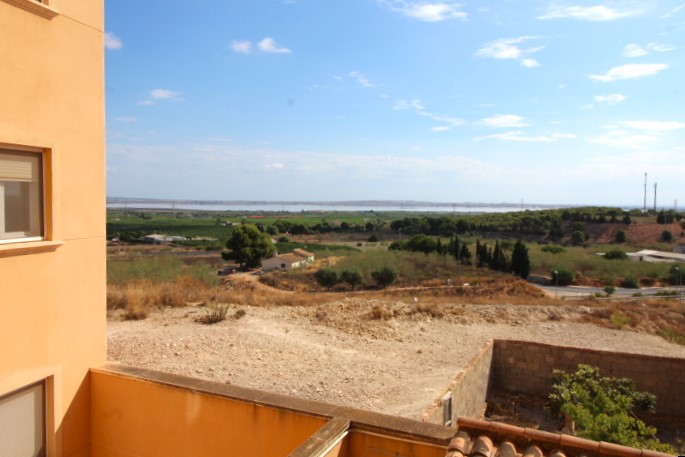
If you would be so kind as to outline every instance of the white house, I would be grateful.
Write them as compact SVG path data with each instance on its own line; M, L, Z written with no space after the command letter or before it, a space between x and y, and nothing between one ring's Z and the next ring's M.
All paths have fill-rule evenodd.
M641 251L627 254L630 260L639 261L661 263L668 263L685 262L685 253L681 253L647 250L643 250Z
M262 264L262 270L266 272L276 270L282 270L287 271L311 265L314 261L314 254L301 249L296 249L289 253L279 255L277 254L270 258L263 261Z

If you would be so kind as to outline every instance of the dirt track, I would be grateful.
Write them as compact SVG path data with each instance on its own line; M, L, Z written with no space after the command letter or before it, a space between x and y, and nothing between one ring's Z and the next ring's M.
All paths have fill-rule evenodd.
M118 315L111 316L108 325L108 359L132 365L251 387L414 418L418 418L447 384L489 339L498 338L527 340L608 350L685 357L685 347L672 344L658 337L625 331L609 330L591 325L571 322L589 311L583 307L539 307L492 305L465 305L431 308L417 313L417 304L393 303L350 298L314 307L239 307L247 312L242 319L230 319L214 325L201 325L194 319L205 311L201 308L169 308L153 314L144 321L121 321Z

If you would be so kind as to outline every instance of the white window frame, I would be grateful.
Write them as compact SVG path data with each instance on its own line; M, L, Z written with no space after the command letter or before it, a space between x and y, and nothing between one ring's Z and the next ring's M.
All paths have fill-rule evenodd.
M37 177L35 182L31 181L31 185L37 187L32 189L32 194L29 200L29 214L30 224L29 231L9 232L5 232L5 201L4 194L5 190L4 185L0 183L0 241L0 245L12 243L39 241L45 240L46 229L45 192L46 185L45 174L45 155L43 150L30 148L8 147L0 145L0 161L3 155L23 156L28 158L37 159L37 164L38 170L36 170ZM0 182L3 181L0 175Z

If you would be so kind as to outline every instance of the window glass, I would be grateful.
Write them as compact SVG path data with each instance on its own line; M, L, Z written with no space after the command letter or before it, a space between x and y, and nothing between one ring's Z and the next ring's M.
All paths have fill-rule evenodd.
M0 241L35 239L43 236L42 179L42 155L38 153L0 149Z

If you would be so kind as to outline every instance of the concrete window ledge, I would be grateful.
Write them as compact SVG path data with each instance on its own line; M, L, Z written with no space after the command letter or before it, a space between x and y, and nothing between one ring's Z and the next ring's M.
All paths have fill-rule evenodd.
M58 11L48 6L47 4L38 2L33 0L0 0L1 1L10 4L47 19L52 19L60 13Z
M53 252L65 243L62 241L37 241L33 242L21 242L4 244L0 244L0 257L6 257L10 256L31 254L45 252ZM8 1L6 0L0 0L1 1Z

